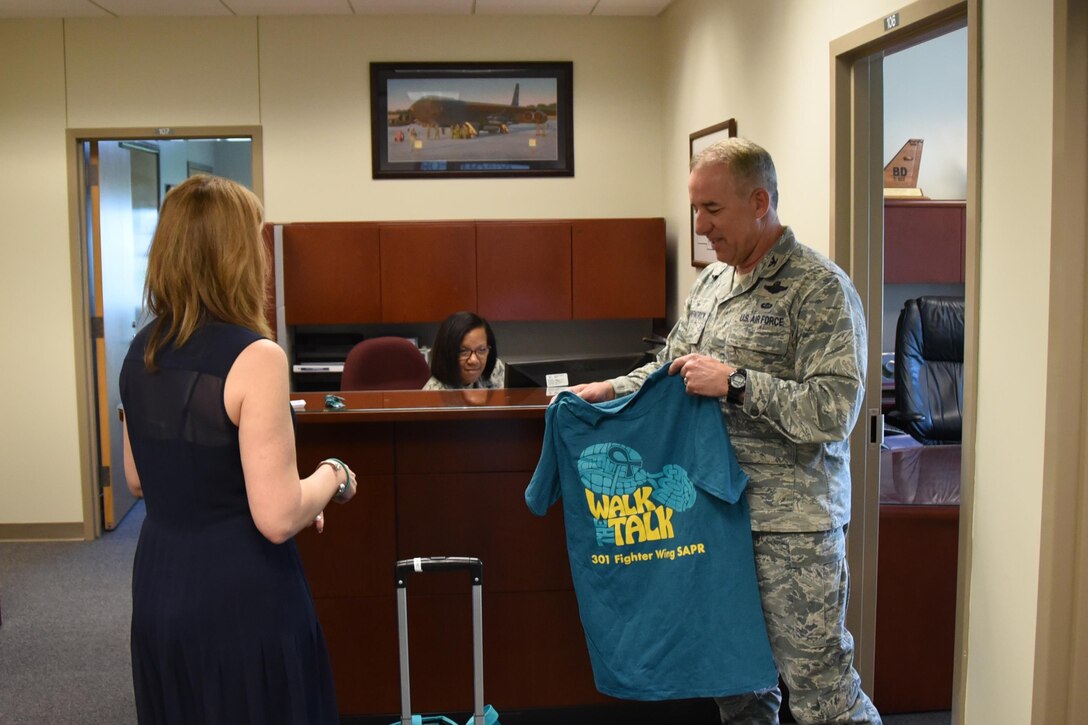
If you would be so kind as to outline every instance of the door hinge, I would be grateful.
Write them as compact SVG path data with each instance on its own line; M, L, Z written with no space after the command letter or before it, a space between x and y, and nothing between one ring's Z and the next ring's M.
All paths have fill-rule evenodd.
M90 318L90 330L92 339L99 339L104 338L104 318L100 316L94 316Z
M99 485L101 489L111 488L112 484L109 466L99 466Z

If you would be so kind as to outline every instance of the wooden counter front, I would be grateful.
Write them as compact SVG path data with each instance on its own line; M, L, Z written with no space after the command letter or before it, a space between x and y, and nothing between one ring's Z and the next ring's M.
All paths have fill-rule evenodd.
M581 706L613 701L596 692L569 572L561 507L557 505L544 518L530 514L523 495L539 458L548 397L542 389L458 391L345 392L346 410L324 412L324 393L291 394L306 401L307 409L296 414L299 470L305 474L330 455L343 459L359 476L359 493L348 505L327 507L325 532L319 536L311 527L297 536L319 617L328 640L341 714L376 715L400 712L394 562L415 556L452 555L477 556L484 562L484 626L485 698L501 712L533 708ZM420 712L471 710L471 587L464 573L439 573L413 580L408 594L413 710Z
M883 714L947 710L952 707L955 624L960 491L961 445L937 445L881 450L880 475L879 538L873 701Z

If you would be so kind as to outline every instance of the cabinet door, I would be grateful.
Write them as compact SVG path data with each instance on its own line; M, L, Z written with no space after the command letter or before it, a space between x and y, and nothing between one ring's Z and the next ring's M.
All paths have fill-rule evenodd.
M572 315L571 290L571 226L569 222L478 222L476 227L478 296L479 314L490 320L570 320Z
M885 238L884 265L886 284L907 283L960 283L964 282L965 228L965 204L961 201L890 201L885 203L884 234Z
M289 223L283 227L284 301L286 323L290 325L309 324L355 324L379 321L381 312L378 233L377 224L362 222Z
M422 222L421 223L381 224L379 228L381 264L382 322L438 322L457 310L476 310L475 222Z
M580 319L660 318L665 316L665 227L663 218L648 219L619 219L577 220L572 223L573 318Z

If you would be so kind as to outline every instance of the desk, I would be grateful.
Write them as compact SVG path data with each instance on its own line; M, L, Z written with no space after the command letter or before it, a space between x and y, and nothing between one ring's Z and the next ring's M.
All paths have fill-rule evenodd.
M311 527L296 537L328 644L342 714L375 715L400 712L393 563L398 559L430 555L473 555L484 561L485 697L500 711L549 707L569 707L614 702L596 692L569 572L561 507L540 518L529 513L523 495L539 457L548 397L541 388L455 391L364 391L343 393L348 410L323 412L324 393L295 393L290 397L307 401L307 410L296 414L299 471L311 471L323 457L339 456L357 471L360 492L348 505L326 507L326 531L319 536ZM462 573L438 573L413 580L409 593L413 709L418 712L471 710L471 587Z
M561 507L540 518L529 513L522 498L539 456L548 397L541 388L456 391L360 391L343 393L348 410L324 412L324 393L295 393L291 398L306 400L307 410L296 414L299 469L306 473L328 456L341 457L358 472L359 494L349 505L327 507L325 534L308 529L296 537L328 644L342 714L377 715L399 712L394 564L397 559L430 555L474 555L484 560L485 697L500 711L583 706L615 702L595 690L569 571ZM958 517L959 446L938 446L882 452L882 466L875 701L888 712L948 709L951 700ZM471 710L471 640L469 584L456 574L438 574L413 580L409 596L413 707L418 712Z
M881 464L874 702L883 713L947 710L951 707L953 677L961 446L947 445L881 451Z

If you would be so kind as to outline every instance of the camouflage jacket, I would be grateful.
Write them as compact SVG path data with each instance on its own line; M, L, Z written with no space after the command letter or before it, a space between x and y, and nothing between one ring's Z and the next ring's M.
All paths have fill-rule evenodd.
M792 231L787 227L777 243L734 288L734 268L719 262L706 267L696 281L656 363L649 364L611 382L618 396L632 392L661 364L693 351L748 370L747 387L742 407L720 400L729 435L742 469L750 475L748 493L753 531L823 531L844 525L850 518L850 473L848 436L858 417L863 398L866 361L866 326L861 301L849 277L829 259L796 241Z

